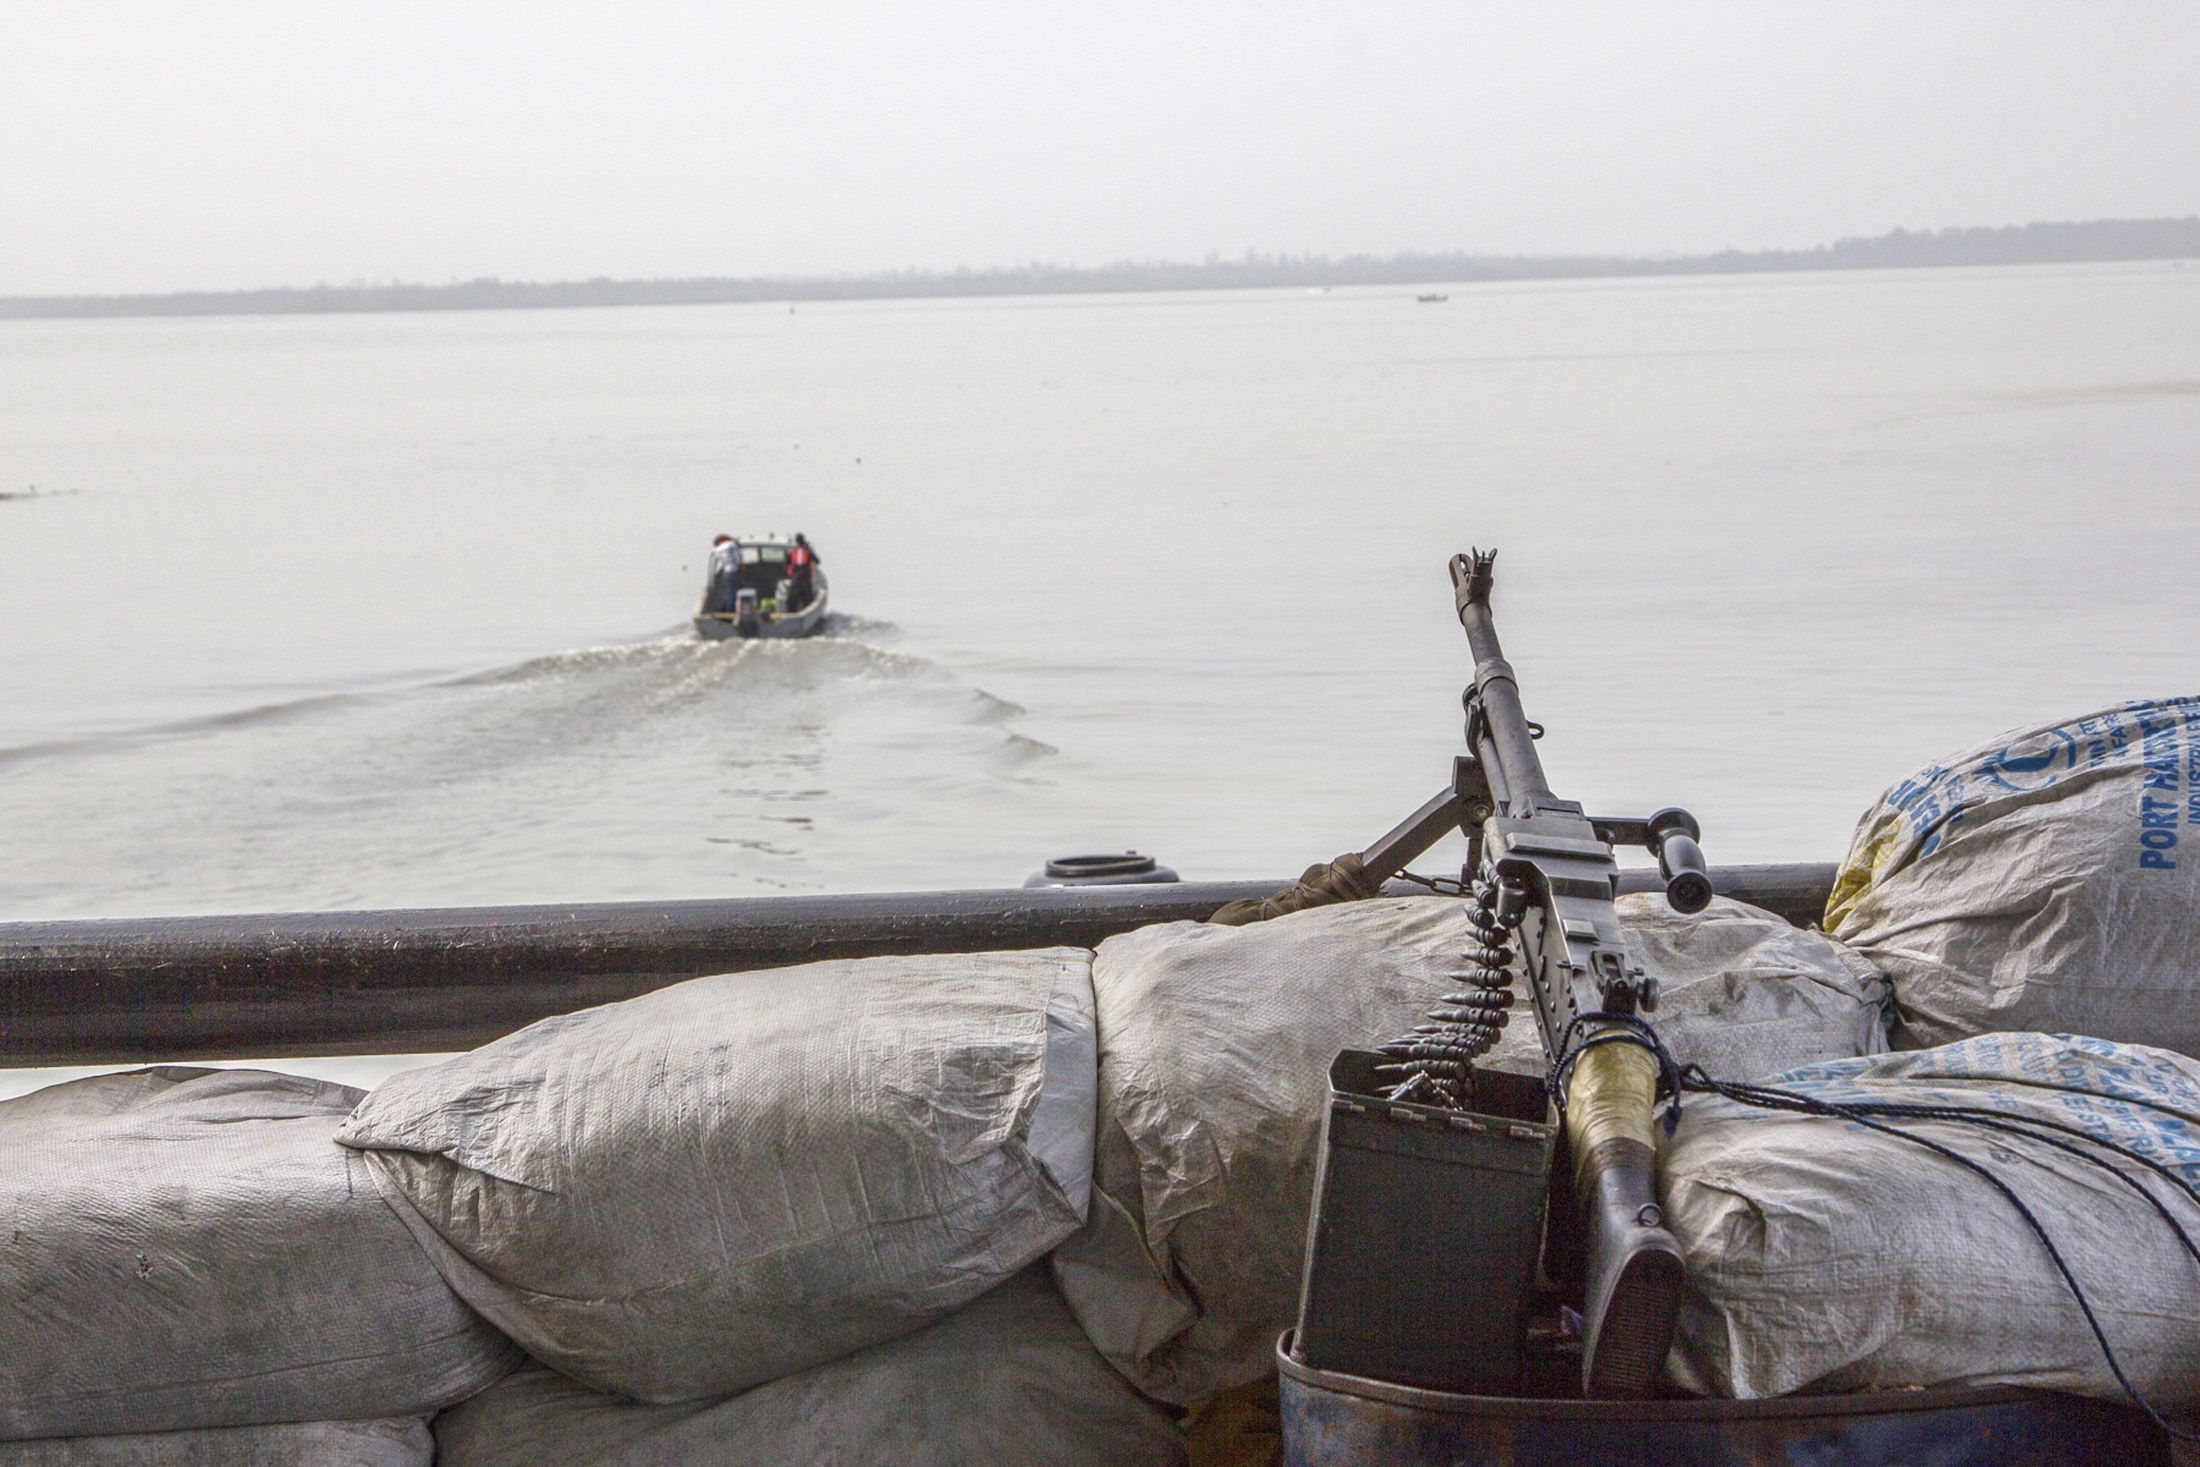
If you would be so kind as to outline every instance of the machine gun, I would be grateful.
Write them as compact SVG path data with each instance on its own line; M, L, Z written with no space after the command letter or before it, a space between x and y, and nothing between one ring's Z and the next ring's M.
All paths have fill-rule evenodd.
M1456 760L1451 785L1366 851L1332 864L1334 879L1309 878L1275 900L1286 908L1374 890L1453 827L1467 835L1470 847L1459 890L1469 898L1475 937L1457 990L1416 1031L1384 1047L1375 1070L1384 1100L1465 1113L1475 1108L1476 1066L1504 1028L1516 981L1533 1000L1571 1166L1572 1245L1579 1251L1582 1291L1582 1387L1589 1396L1640 1396L1653 1386L1671 1340L1684 1283L1684 1261L1656 1200L1654 1113L1661 1064L1645 1016L1657 1007L1657 981L1631 956L1613 906L1619 880L1613 845L1640 845L1656 854L1669 903L1684 914L1703 910L1713 894L1694 819L1680 809L1664 809L1645 820L1593 818L1551 790L1534 745L1542 729L1524 716L1516 674L1502 654L1490 610L1495 551L1451 560L1456 606L1476 663L1465 697L1467 753ZM1322 1252L1319 1237L1310 1258L1309 1299Z

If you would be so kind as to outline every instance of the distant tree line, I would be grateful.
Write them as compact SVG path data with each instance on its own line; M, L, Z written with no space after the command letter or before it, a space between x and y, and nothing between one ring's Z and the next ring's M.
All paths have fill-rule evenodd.
M512 282L491 278L437 285L389 283L134 295L0 297L0 319L308 313L614 306L1368 285L1418 285L1537 279L2146 260L2200 257L2200 216L1893 232L1800 250L1737 251L1675 256L1508 256L1450 252L1331 256L1248 253L1233 259L1211 256L1203 262L1125 261L1101 267L1027 266L794 278L593 279L569 282Z

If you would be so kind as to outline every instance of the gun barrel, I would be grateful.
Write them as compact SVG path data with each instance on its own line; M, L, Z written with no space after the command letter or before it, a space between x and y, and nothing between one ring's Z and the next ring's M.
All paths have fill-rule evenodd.
M1514 670L1503 654L1488 601L1495 551L1453 557L1450 565L1459 617L1475 660L1474 685L1483 716L1476 737L1476 754L1499 773L1502 784L1500 796L1515 814L1526 815L1539 801L1553 798L1526 718Z

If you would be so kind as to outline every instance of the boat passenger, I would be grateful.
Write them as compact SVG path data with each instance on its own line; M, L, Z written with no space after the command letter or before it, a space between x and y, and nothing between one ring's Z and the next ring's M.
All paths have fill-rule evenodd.
M738 597L741 561L741 545L732 535L721 533L714 538L709 565L709 579L706 606L706 612L730 614L735 611Z
M805 535L798 532L787 556L787 574L791 585L786 610L799 610L809 605L814 595L814 572L819 562Z

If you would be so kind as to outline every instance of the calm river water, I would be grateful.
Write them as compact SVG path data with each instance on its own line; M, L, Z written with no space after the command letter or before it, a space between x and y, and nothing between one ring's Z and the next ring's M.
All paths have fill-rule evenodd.
M1467 545L1502 546L1497 613L1556 785L1603 811L1693 808L1713 861L1833 859L1872 796L1913 765L2003 728L2134 696L2200 689L2200 265L2128 265L1454 286L1441 304L1395 289L288 318L0 323L0 494L0 553L0 919L1016 884L1048 854L1135 846L1198 878L1278 876L1371 839L1445 780L1467 661L1442 566ZM830 570L839 625L808 644L698 644L685 628L714 531L805 528Z

